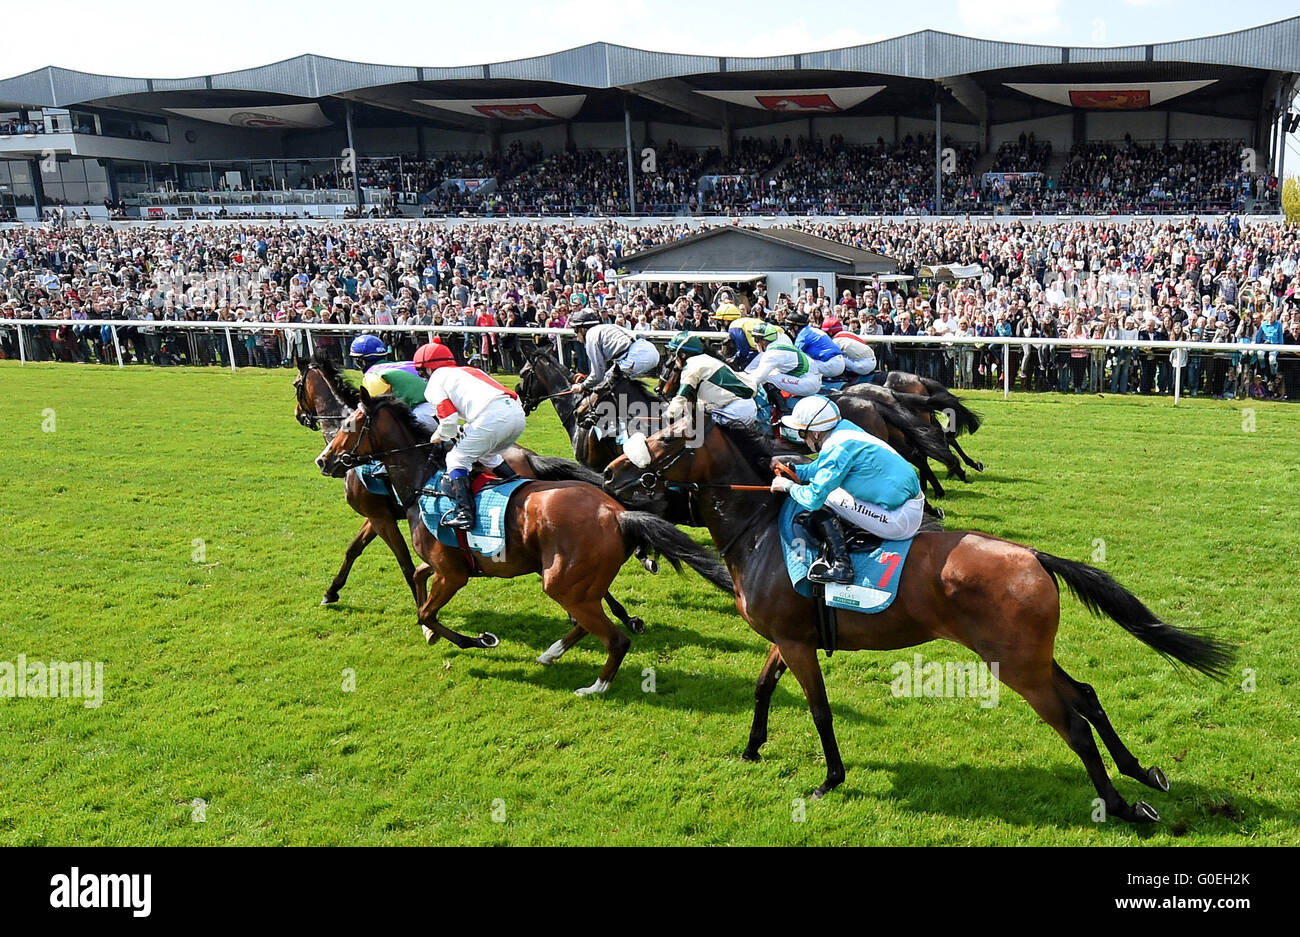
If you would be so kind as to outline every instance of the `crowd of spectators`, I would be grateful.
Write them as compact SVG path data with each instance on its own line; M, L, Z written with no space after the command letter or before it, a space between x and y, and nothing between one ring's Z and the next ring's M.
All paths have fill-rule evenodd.
M136 363L229 364L279 367L318 350L342 360L350 335L294 328L301 323L365 323L391 340L398 356L408 357L423 336L385 331L391 325L564 326L573 311L589 306L632 330L704 328L717 285L621 285L613 276L622 255L689 234L685 223L629 226L623 224L370 222L312 224L232 221L211 227L52 225L0 230L0 355L17 357L17 326L3 327L4 318L50 319L50 326L24 326L25 351L32 359L115 362L112 329L77 325L79 320L102 318L158 322L118 328L122 357ZM799 229L898 258L901 273L916 275L923 264L980 264L981 277L952 283L867 281L837 297L813 290L798 296L768 296L761 288L745 299L756 313L782 323L791 312L807 311L815 322L832 315L862 334L1040 337L1300 344L1300 228L1272 222L1249 224L1232 216L1210 219L990 224L965 220L911 220L880 223L793 221ZM1076 392L1169 393L1178 369L1183 394L1288 396L1299 393L1298 356L1218 351L1203 354L1078 346L1044 350L1013 343L1010 366L1018 386ZM886 366L918 371L960 388L1001 384L1001 347L884 344L879 353ZM464 333L452 341L457 354L495 369L514 370L522 363L520 338L503 334ZM211 321L215 330L195 333L166 326L176 320ZM240 327L249 322L276 323L268 332Z

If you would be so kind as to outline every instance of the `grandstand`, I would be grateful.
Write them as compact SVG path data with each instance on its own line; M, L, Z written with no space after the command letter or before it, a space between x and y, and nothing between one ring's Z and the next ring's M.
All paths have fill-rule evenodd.
M599 43L528 59L456 67L375 65L307 55L253 69L181 79L113 77L52 66L0 81L0 219L36 220L54 209L95 219L229 216L482 215L873 215L1097 213L1115 214L1276 213L1300 57L1300 17L1232 33L1174 42L1107 48L1015 44L926 31L851 48L757 58L670 54Z

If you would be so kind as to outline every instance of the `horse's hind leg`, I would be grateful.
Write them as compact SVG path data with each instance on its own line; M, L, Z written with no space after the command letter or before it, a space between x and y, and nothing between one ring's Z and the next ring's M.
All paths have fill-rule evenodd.
M566 635L554 643L536 659L537 663L548 666L556 661L581 640L588 632L571 617L572 628Z
M324 595L320 605L327 605L335 603L339 600L339 594L346 582L352 567L356 560L375 537L376 532L368 519L366 520L347 548L343 563Z
M592 685L575 690L576 695L583 696L606 692L610 685L631 643L630 638L615 626L605 615L600 598L586 600L569 598L562 589L557 589L554 583L544 583L544 589L548 595L564 606L574 620L578 622L580 629L597 637L607 649L607 659L596 680Z
M1053 665L1053 677L1058 689L1070 705L1081 715L1090 722L1100 736L1115 762L1120 772L1153 788L1165 792L1169 791L1169 783L1160 767L1143 768L1138 760L1122 742L1101 705L1092 686L1072 679L1054 660Z
M1108 816L1112 815L1133 822L1155 822L1160 818L1155 810L1144 802L1129 804L1121 797L1111 781L1096 745L1090 724L1070 703L1056 682L1050 665L1034 661L1027 665L1000 661L998 678L1023 696L1041 717L1058 732L1083 763L1103 802Z
M748 744L742 755L743 759L749 761L759 761L761 757L759 750L768 738L768 718L770 707L770 701L779 679L787 668L777 646L773 645L770 649L766 660L757 681L755 691L755 711Z

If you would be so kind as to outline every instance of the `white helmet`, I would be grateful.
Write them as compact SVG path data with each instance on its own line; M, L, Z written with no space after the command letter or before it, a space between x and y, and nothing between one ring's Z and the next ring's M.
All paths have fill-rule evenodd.
M810 431L824 431L833 428L841 419L840 411L836 404L823 395L812 395L801 399L795 406L790 414L782 418L782 424L799 432Z

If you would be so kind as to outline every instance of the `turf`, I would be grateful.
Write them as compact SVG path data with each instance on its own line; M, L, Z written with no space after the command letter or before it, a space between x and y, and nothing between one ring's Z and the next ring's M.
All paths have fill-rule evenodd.
M564 630L563 612L540 593L537 577L471 582L444 617L459 630L497 632L500 648L466 651L423 643L397 566L379 540L359 559L339 606L317 605L360 521L312 463L322 441L292 421L291 372L82 367L0 363L8 406L0 458L1 660L102 661L104 705L88 709L77 699L0 698L0 844L1295 844L1300 841L1297 647L1300 406L1256 403L1252 427L1239 402L1159 399L970 394L988 422L967 448L990 467L969 486L951 483L948 526L980 529L1104 567L1169 621L1214 629L1240 646L1233 677L1222 684L1182 676L1111 622L1092 618L1072 599L1065 602L1056 655L1071 674L1094 685L1117 730L1144 763L1163 766L1174 787L1165 795L1119 778L1121 794L1153 803L1163 820L1149 829L1093 820L1093 791L1080 762L1019 697L1006 688L992 709L970 699L894 698L891 665L914 652L839 654L824 665L849 779L824 801L800 803L825 772L819 744L797 684L787 677L774 695L770 740L758 765L740 761L764 648L724 596L692 574L651 576L629 562L614 589L647 623L607 697L579 699L571 691L592 681L604 655L591 640L549 669L533 661ZM549 407L532 418L523 443L563 455L566 441ZM936 643L918 649L928 662L972 659L955 645Z

